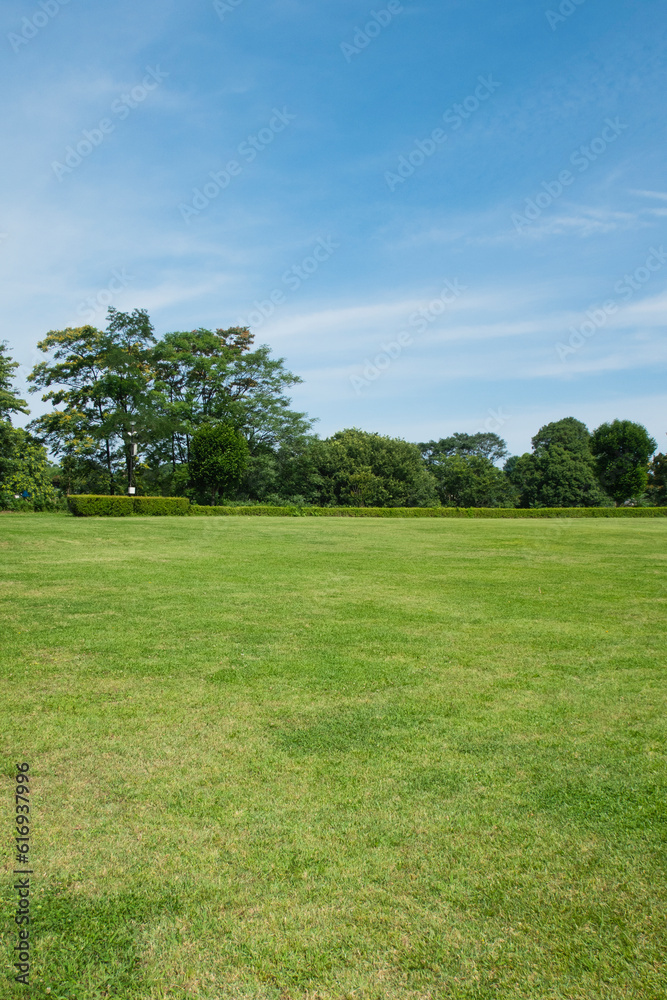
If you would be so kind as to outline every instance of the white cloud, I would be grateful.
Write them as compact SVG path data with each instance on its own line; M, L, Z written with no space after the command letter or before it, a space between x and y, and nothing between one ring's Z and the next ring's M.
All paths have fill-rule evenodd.
M642 190L631 190L630 193L637 196L656 199L660 200L667 201L667 193L663 192L650 191Z

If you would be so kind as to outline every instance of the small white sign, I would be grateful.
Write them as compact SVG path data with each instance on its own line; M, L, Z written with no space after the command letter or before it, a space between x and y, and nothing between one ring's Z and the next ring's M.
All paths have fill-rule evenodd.
M129 486L128 488L128 492L130 495L134 495L136 491L136 488L132 486Z

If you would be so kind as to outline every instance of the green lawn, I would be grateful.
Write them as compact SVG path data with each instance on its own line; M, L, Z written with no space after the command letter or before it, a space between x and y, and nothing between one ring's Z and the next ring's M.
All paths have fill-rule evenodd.
M2 998L205 998L209 1000L439 1000L444 997L543 1000L663 1000L667 996L665 584L667 521L400 521L236 518L74 519L56 515L0 516L2 816ZM12 835L14 766L27 759L33 773L34 960L31 989L12 984L9 957L15 942Z

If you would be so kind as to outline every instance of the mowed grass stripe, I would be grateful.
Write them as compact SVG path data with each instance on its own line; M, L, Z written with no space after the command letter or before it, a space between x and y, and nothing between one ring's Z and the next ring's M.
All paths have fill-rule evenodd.
M34 997L310 998L662 998L667 994L665 859L665 570L667 526L658 521L422 521L230 519L77 520L56 516L0 518L0 579L3 784L3 894L11 906L9 795L15 759L28 759L34 772L36 897ZM13 942L13 925L2 933L7 967ZM0 984L0 997L15 996L8 978Z

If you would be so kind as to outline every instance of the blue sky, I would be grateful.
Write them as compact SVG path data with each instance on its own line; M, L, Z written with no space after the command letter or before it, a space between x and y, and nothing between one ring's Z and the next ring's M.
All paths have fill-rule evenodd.
M317 418L321 436L352 425L419 441L459 431L496 430L520 453L543 423L572 414L592 427L616 417L642 421L666 450L667 184L665 173L666 10L663 0L377 0L190 0L67 0L5 0L0 14L3 148L0 217L2 330L25 374L41 356L34 345L48 330L90 322L103 327L107 306L148 308L157 332L250 323L259 343L268 343L305 382L293 391L294 405ZM32 396L33 414L44 407Z

